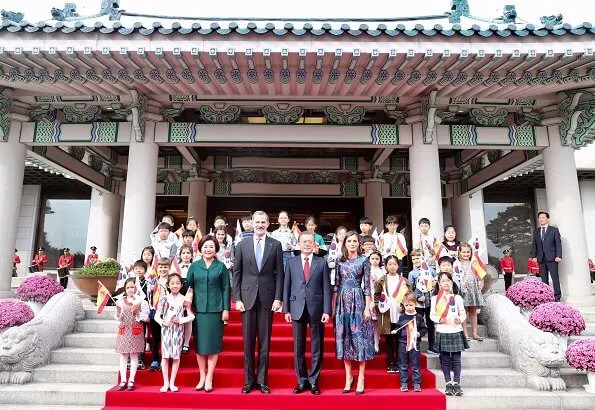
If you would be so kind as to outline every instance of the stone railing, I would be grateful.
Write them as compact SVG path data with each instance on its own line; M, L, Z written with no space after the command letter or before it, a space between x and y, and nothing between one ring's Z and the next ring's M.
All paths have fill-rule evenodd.
M544 332L532 326L515 305L505 296L496 293L486 297L486 305L482 307L479 320L486 325L490 336L498 338L500 349L511 356L513 367L526 374L528 387L538 390L566 390L566 384L560 376L560 367L566 363L565 354L565 342L552 333Z
M33 320L23 325L10 328L0 335L0 384L21 384L28 383L32 376L31 372L36 368L49 362L51 350L63 345L65 335L73 332L77 321L84 319L85 313L80 298L70 292L61 292L50 299Z

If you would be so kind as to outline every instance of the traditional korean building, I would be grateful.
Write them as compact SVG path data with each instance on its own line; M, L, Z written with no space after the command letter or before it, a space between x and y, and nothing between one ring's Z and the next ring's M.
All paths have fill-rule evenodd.
M380 230L385 216L397 213L410 241L417 237L417 220L428 216L438 237L444 224L454 222L461 239L477 238L492 263L502 246L512 246L521 265L525 259L536 210L547 209L563 235L564 257L561 268L564 294L576 297L589 293L587 222L594 233L595 171L575 168L575 151L588 145L595 136L595 60L593 53L595 30L591 24L563 24L560 16L545 17L536 25L517 22L514 7L508 5L502 15L491 20L471 15L467 1L450 1L450 9L437 15L341 20L242 18L207 19L189 16L155 16L136 13L122 1L102 1L97 15L79 16L73 3L52 11L50 20L34 23L18 12L3 12L0 36L0 178L4 199L0 203L4 226L0 241L0 297L9 292L14 243L27 261L38 246L74 248L70 243L57 243L57 223L71 242L78 241L78 253L96 245L101 256L137 256L159 216L170 211L181 223L188 214L196 216L205 231L217 213L227 215L231 227L239 215L259 208L273 213L287 208L298 220L313 212L321 217L321 231L331 232L341 223L355 228L360 217L369 215ZM82 226L75 217L90 211ZM57 214L66 215L58 222L49 220Z

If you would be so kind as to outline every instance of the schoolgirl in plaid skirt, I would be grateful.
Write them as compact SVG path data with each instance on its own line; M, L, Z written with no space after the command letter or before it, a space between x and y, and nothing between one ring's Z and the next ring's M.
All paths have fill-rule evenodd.
M470 347L463 333L462 323L464 323L466 316L463 299L458 294L457 285L453 282L452 275L447 272L440 272L437 277L438 285L434 291L434 295L431 300L431 307L430 318L436 325L436 332L435 347L440 353L440 361L446 384L446 395L462 396L463 392L460 386L461 362L461 352ZM443 256L439 261L440 266L444 258L451 259ZM454 376L451 381L451 370Z

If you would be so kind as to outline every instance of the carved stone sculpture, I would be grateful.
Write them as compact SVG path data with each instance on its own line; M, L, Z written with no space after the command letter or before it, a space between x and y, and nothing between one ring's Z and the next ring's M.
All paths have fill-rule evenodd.
M486 298L486 305L481 309L480 320L487 325L489 335L498 338L502 350L511 355L513 367L527 375L527 385L533 389L546 391L551 390L558 391L566 389L566 384L560 376L560 367L566 363L564 345L559 338L550 333L542 331L532 326L509 299L502 295L492 294Z
M33 378L31 372L36 368L49 362L51 351L63 344L65 334L73 332L76 322L85 318L85 313L80 298L69 292L61 292L52 297L33 320L23 325L10 328L0 335L0 384L26 384Z

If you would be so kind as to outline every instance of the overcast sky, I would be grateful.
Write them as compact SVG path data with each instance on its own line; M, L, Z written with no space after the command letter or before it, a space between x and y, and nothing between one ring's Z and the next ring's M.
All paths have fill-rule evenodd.
M268 17L285 18L289 17L352 18L393 17L435 14L447 11L450 6L450 0L431 0L414 2L404 1L367 1L363 4L376 6L361 7L362 3L348 2L344 0L300 0L294 3L288 3L277 0L225 0L221 1L179 0L120 0L121 9L128 11L162 15L220 17ZM595 22L595 2L583 0L566 0L562 2L558 0L470 0L470 7L472 14L487 18L493 18L501 15L501 10L505 4L515 4L520 21L539 24L539 16L563 13L565 22L575 25L586 21ZM0 0L0 8L25 13L25 19L32 23L51 18L50 11L52 7L63 7L64 0ZM90 15L98 12L102 0L70 0L77 4L77 11L82 15Z

